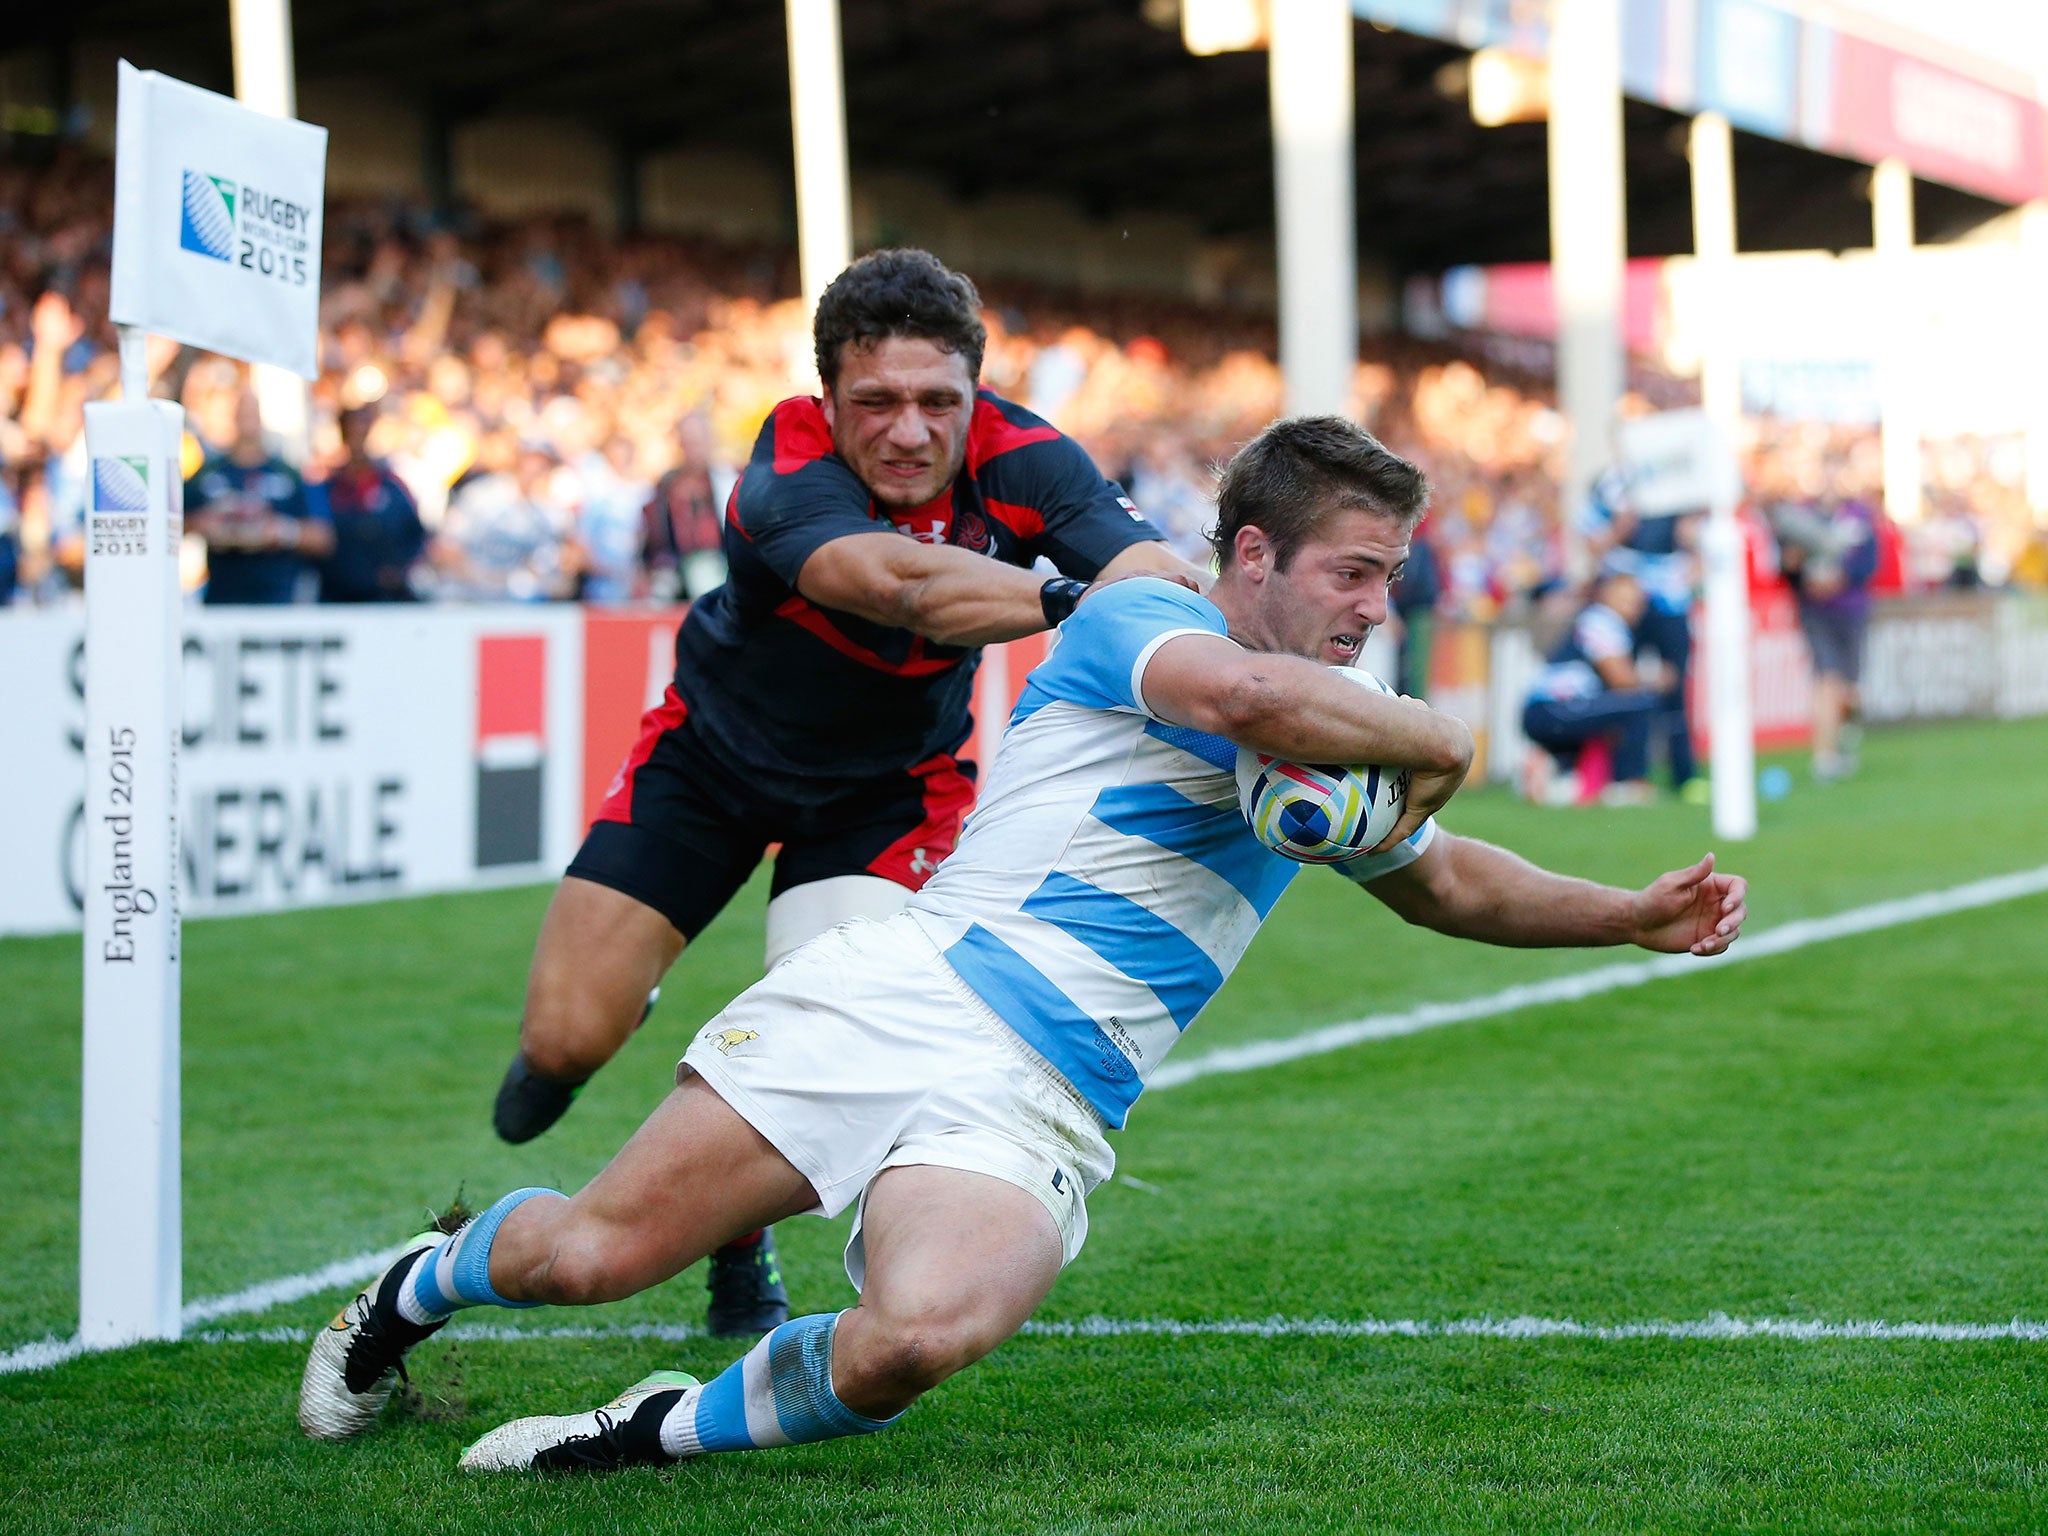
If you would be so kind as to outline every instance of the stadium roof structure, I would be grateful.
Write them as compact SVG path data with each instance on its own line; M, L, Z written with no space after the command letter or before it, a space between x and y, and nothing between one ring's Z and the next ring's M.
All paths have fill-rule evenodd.
M995 192L1067 196L1098 216L1149 211L1185 216L1215 235L1258 235L1274 225L1273 156L1263 53L1193 57L1182 44L1174 0L841 0L847 125L852 172L909 171L934 178L965 201ZM2038 182L2044 113L2038 101L1755 0L1623 0L1629 244L1634 255L1686 254L1693 246L1683 112L1718 104L1736 124L1740 234L1744 249L1852 248L1871 242L1865 159L1903 152L1919 173L1919 238L1936 241L1970 229L2022 197L2027 174ZM372 80L444 124L507 113L561 115L601 131L630 155L678 146L746 152L788 167L791 149L784 6L775 0L479 0L427 7L410 0L296 0L292 12L300 84ZM1399 271L1432 271L1463 263L1544 260L1548 247L1545 129L1541 122L1482 129L1471 118L1459 68L1479 44L1540 50L1543 40L1505 0L1354 0L1359 246ZM26 17L16 42L65 49L87 39L218 89L230 89L227 0L76 0ZM2016 182L1895 142L1897 108L1865 99L1892 58L1909 62L1925 103L1962 114L1949 148L2016 120L2029 161ZM1730 26L1767 55L1763 72L1739 73L1726 63ZM211 78L191 64L197 46L213 61ZM1681 37L1677 16L1694 16L1698 32Z

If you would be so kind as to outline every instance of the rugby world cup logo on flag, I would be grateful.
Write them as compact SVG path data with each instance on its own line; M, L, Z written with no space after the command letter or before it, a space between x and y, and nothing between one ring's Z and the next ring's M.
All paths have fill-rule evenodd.
M232 262L237 189L235 181L209 175L187 168L183 172L180 244L183 249L224 262Z
M479 869L538 863L542 855L543 778L546 752L547 708L547 638L543 635L479 637L477 658L476 793L475 864Z
M107 456L92 458L93 486L93 507L94 511L139 513L148 511L148 484L149 462L146 457Z

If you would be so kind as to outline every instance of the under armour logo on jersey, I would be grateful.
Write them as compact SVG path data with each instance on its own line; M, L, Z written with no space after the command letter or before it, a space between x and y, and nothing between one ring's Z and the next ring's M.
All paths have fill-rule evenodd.
M932 545L944 545L947 541L948 524L945 520L933 519L927 523L911 522L899 523L897 529L919 542Z
M936 870L937 864L929 859L925 848L919 847L913 850L913 856L909 866L910 872L914 874L930 874Z

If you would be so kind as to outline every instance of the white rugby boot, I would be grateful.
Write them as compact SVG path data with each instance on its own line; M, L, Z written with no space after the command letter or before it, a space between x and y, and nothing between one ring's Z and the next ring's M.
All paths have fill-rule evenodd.
M436 1230L410 1239L403 1253L370 1284L349 1301L315 1340L303 1373L298 1417L301 1430L312 1439L341 1440L355 1437L371 1427L403 1374L403 1355L445 1325L446 1319L422 1326L404 1319L396 1308L400 1287L423 1255L431 1256L448 1238Z
M530 1417L512 1421L489 1432L466 1449L459 1465L468 1471L545 1470L597 1472L639 1465L658 1465L675 1461L661 1447L661 1423L687 1390L701 1386L696 1377L680 1371L656 1371L599 1409L570 1415Z

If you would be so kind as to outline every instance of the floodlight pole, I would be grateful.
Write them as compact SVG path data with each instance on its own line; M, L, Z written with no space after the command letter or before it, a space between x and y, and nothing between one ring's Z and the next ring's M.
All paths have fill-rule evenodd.
M1713 833L1719 838L1745 841L1757 832L1750 617L1744 540L1735 514L1740 478L1716 475L1718 489L1702 535L1705 579ZM1740 359L1731 309L1737 238L1731 126L1718 111L1695 116L1689 131L1695 247L1706 311L1702 357L1702 404L1724 452L1733 453L1740 420Z
M295 69L290 0L230 0L231 36L236 98L248 107L275 117L296 117ZM309 388L306 381L291 371L266 364L253 364L252 380L265 430L293 464L303 464L310 450Z
M1551 259L1557 318L1558 399L1571 432L1567 473L1561 496L1568 575L1587 576L1585 551L1575 532L1577 511L1612 454L1611 431L1626 379L1621 314L1626 261L1626 229L1619 0L1554 0L1551 18L1548 147Z
M1887 516L1900 525L1917 523L1921 516L1920 381L1915 375L1913 352L1920 328L1912 277L1911 254L1915 241L1913 174L1904 160L1890 157L1875 166L1869 187L1873 209L1873 244L1880 271L1879 284L1889 316L1878 332L1878 365L1883 491Z
M785 0L795 165L801 285L808 320L825 288L850 262L852 245L838 0Z
M1352 13L1348 0L1290 0L1270 7L1269 90L1275 161L1281 364L1289 414L1346 414L1349 409L1358 349L1356 232L1354 207L1355 147Z

